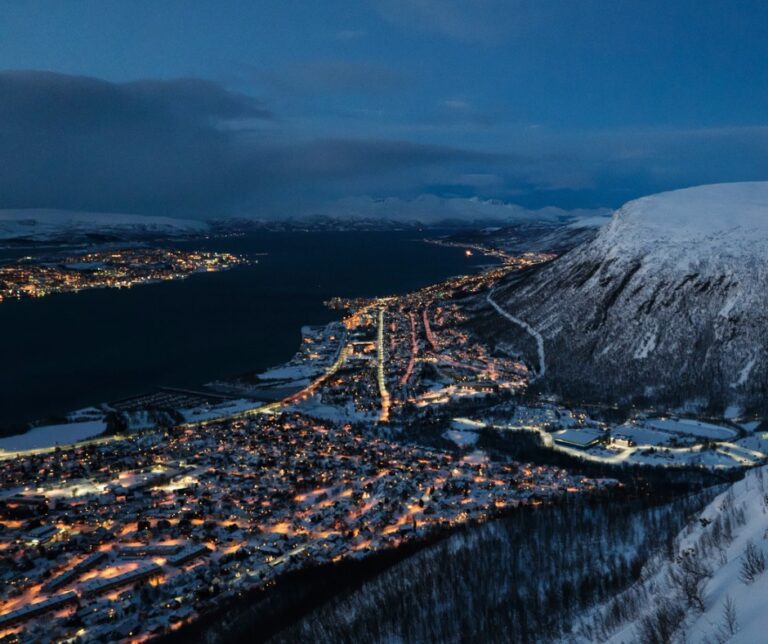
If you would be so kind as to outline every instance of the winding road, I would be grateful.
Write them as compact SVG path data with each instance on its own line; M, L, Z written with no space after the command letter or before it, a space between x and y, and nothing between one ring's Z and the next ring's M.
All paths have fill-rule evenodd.
M535 375L530 381L536 380L544 376L546 372L546 366L543 336L526 322L510 314L495 301L492 296L497 289L492 289L486 297L487 302L502 316L511 322L521 327L536 340L538 353L539 364L539 368Z

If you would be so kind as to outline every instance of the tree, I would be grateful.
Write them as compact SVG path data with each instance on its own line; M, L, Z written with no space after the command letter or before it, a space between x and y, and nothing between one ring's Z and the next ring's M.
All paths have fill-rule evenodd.
M746 584L752 583L765 569L766 565L765 555L761 548L757 547L750 539L746 545L741 564L740 579Z
M726 642L734 636L738 630L738 625L736 607L734 602L730 595L727 595L723 603L723 619L722 623L718 629L718 640L721 642Z
M705 564L697 559L693 552L685 552L678 558L677 566L672 566L669 571L669 577L672 584L680 590L689 607L704 612L703 590L707 579L711 576L711 572Z
M639 627L640 641L650 644L669 644L672 640L673 635L680 625L685 615L685 612L679 605L666 603L660 606L651 614L646 616L642 619Z

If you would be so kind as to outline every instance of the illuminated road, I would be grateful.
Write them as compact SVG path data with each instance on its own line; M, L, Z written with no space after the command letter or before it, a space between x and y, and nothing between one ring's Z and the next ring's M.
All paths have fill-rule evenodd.
M433 334L430 324L428 314L428 304L423 310L422 315L425 331L426 336L434 351L438 349L438 348L436 339Z
M386 386L384 364L385 366L384 329L384 309L380 308L378 314L377 356L377 372L378 386L381 399L381 411L379 417L379 422L388 422L391 403L391 398Z
M13 451L7 450L0 450L0 461L20 457L24 457L34 455L41 455L53 452L58 449L64 450L81 447L89 445L100 445L127 439L129 435L115 434L116 435L105 436L88 439L69 444L56 444L48 447L34 448L30 449Z
M271 405L272 409L276 409L283 406L304 400L314 394L315 390L341 367L349 355L351 350L349 345L344 344L340 350L336 359L321 376L316 379L305 388L298 392L281 401ZM266 408L259 408L256 412L261 412L266 411Z
M281 400L273 402L257 407L203 421L197 421L186 423L182 426L194 426L203 427L210 423L218 423L224 420L230 420L240 418L245 418L260 414L275 413L284 407L304 400L313 395L317 388L321 385L341 367L351 353L351 347L346 344L346 333L340 340L340 348L336 358L326 371L307 386L299 391Z
M416 335L416 323L415 318L412 312L408 313L410 324L411 350L409 362L403 375L400 381L401 386L405 385L408 381L413 371L418 351L418 347Z

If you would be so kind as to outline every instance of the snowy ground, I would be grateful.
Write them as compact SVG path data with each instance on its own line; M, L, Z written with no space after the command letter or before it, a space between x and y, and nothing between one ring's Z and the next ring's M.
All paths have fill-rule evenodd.
M92 406L76 410L67 414L67 420L70 422L81 422L93 420L100 420L103 416L103 411L97 407Z
M754 432L763 422L759 420L748 421L740 424L740 426L744 429L749 432Z
M90 421L37 427L26 433L0 439L0 450L7 451L15 451L45 448L60 444L68 444L96 436L102 433L106 428L106 423L102 420L92 420Z
M669 418L665 419L648 419L643 423L651 428L669 432L692 435L700 438L712 440L727 440L737 437L737 432L730 428L722 426L691 419L676 419Z
M622 464L659 465L672 467L703 466L715 469L727 469L759 463L762 458L760 454L748 455L744 450L729 450L730 444L726 444L726 449L715 449L703 450L698 446L672 448L647 445L639 445L628 448L598 445L587 449L574 447L555 442L556 433L551 433L534 423L516 425L493 424L492 428L504 431L533 431L540 435L545 446L586 461L616 465Z
M259 374L260 380L283 380L307 382L318 375L323 372L316 365L310 364L304 365L286 365L273 368Z
M234 415L257 409L265 405L263 402L255 401L248 399L237 399L214 405L205 405L193 408L178 410L187 422L207 421Z
M638 445L663 445L667 444L672 440L673 436L668 433L645 427L634 424L627 423L614 428L611 433L614 437L620 434L628 437L635 441Z
M442 435L444 439L454 442L458 447L463 448L469 447L475 444L479 438L479 433L475 431L465 430L450 429L445 431Z
M296 411L314 418L336 422L363 422L374 423L378 418L378 413L366 413L357 409L351 401L344 406L323 404L319 396L315 395L299 403L284 408L285 411Z
M460 431L478 431L486 426L485 422L464 417L457 417L451 420L451 428Z

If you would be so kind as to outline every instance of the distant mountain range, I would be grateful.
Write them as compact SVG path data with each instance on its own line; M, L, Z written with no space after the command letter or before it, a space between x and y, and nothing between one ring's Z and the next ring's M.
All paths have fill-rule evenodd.
M474 301L474 325L498 346L519 351L537 367L544 387L573 399L594 399L698 405L721 411L729 405L766 410L768 382L768 181L704 186L650 196L627 203L594 238L549 263L510 276L488 297Z
M28 243L78 243L92 241L120 241L185 237L207 235L222 235L254 231L375 231L437 229L448 230L486 229L490 227L507 230L516 225L542 226L542 233L578 222L604 221L608 210L580 210L568 211L556 208L529 210L515 205L468 199L444 199L423 196L410 202L393 199L376 200L346 200L338 204L338 214L317 214L286 218L264 219L249 217L219 217L208 221L118 213L102 213L44 209L0 210L0 242L17 244ZM511 236L505 233L502 237L507 239Z
M209 232L210 227L208 223L202 221L163 217L154 217L132 214L67 211L47 209L19 209L15 210L0 210L0 241L11 243L33 242L38 243L77 243L91 241L107 241L131 239L195 236Z

